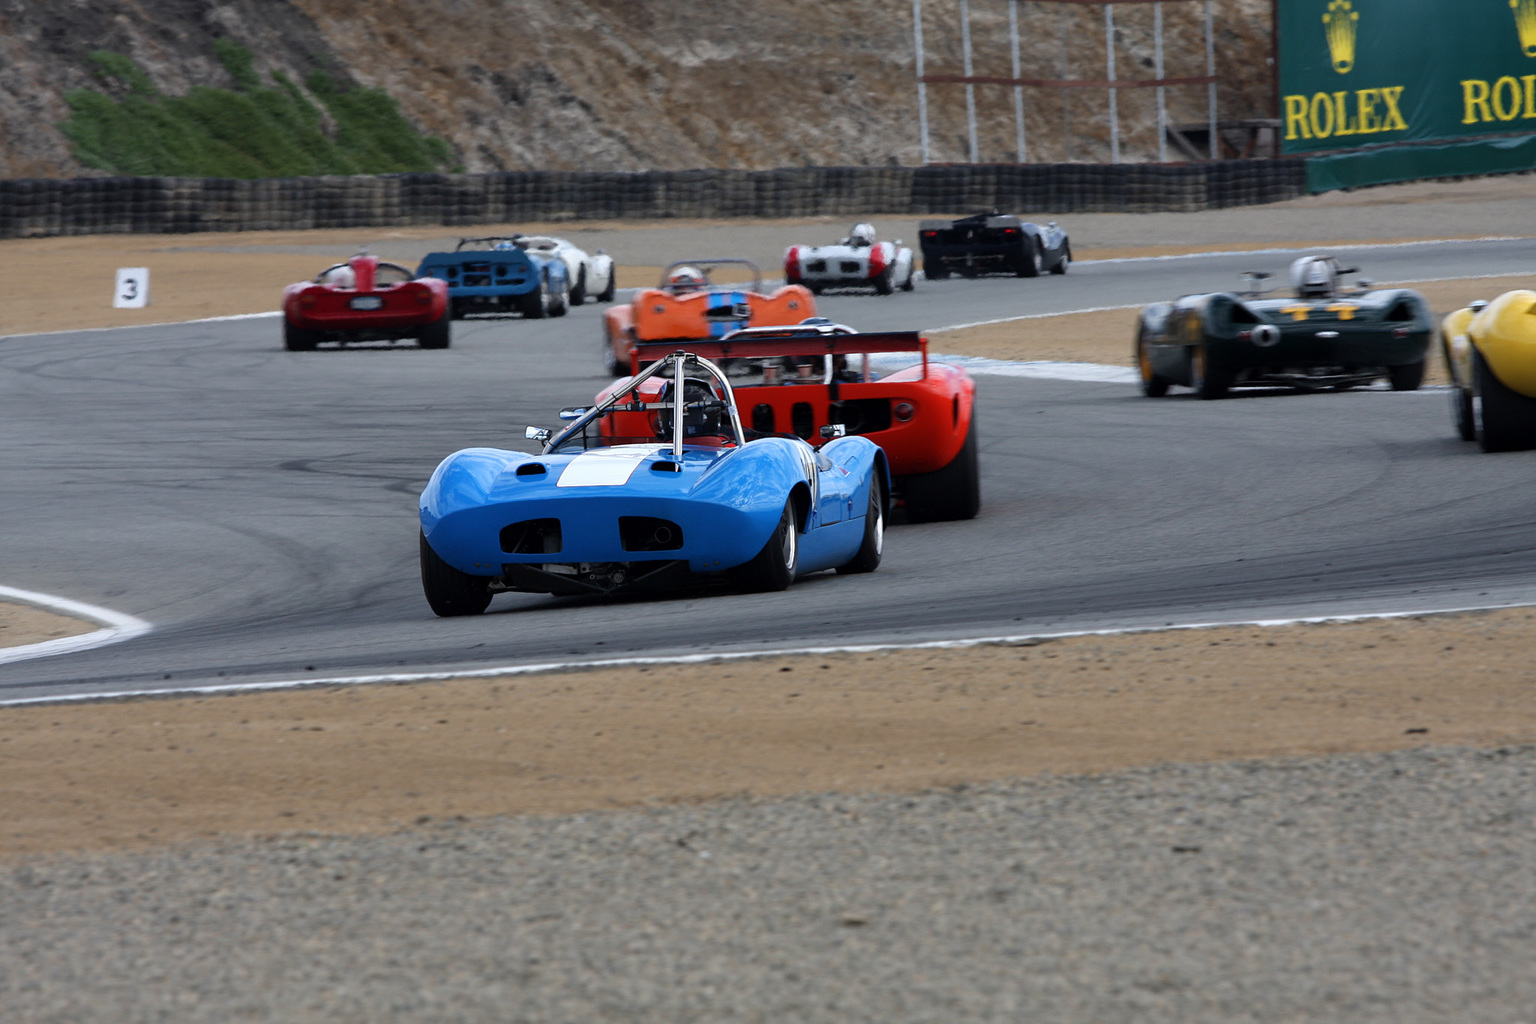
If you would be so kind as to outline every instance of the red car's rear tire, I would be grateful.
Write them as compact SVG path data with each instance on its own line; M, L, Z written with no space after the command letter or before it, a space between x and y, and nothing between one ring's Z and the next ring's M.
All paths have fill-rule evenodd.
M285 319L284 324L284 346L287 351L311 351L316 348L320 339L320 332L296 327L289 321Z
M423 327L418 336L418 343L422 349L447 349L450 344L450 319L445 308L443 315Z
M910 522L971 519L977 515L981 504L977 447L977 427L973 408L973 417L966 439L959 452L949 464L937 471L909 476L903 480L904 503Z

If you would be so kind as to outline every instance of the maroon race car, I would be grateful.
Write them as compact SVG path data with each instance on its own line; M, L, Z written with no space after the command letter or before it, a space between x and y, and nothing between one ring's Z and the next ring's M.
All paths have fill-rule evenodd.
M291 284L285 288L283 302L285 348L291 351L313 351L321 341L348 342L415 338L423 349L444 349L450 345L448 282L432 277L415 278L409 269L368 254L360 254L319 274L314 280Z

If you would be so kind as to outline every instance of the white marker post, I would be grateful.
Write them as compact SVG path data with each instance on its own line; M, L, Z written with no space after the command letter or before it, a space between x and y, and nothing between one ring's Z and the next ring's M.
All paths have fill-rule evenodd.
M149 269L142 268L118 268L113 301L114 308L145 308L149 303Z

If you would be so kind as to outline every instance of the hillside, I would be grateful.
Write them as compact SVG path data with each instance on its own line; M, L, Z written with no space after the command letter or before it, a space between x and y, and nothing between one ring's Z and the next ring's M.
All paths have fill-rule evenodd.
M214 52L216 38L235 41L256 53L256 71L301 82L321 70L345 86L382 88L420 131L446 139L464 170L602 169L910 164L919 162L910 7L873 0L723 0L706 8L657 0L466 0L437 4L373 0L83 0L64 5L0 0L0 177L50 177L92 173L75 160L58 125L70 115L65 95L75 88L114 89L96 74L88 53L105 49L133 58L161 93L178 96L199 85L233 89L235 83ZM1270 110L1268 1L1217 0L1217 46L1222 118L1265 116ZM1025 76L1103 78L1104 36L1102 8L1022 2ZM1082 90L1064 107L1057 93L1026 91L1030 160L1108 160L1104 92ZM1009 70L1005 0L972 0L976 75L1006 75ZM1204 73L1198 3L1166 3L1168 76ZM965 159L964 89L935 85L929 88L934 160ZM983 161L1014 160L1014 130L1010 89L978 87ZM960 73L961 62L956 6L948 0L924 4L927 72ZM1151 77L1151 11L1136 4L1116 9L1120 77ZM1156 151L1152 90L1124 90L1120 102L1124 160L1152 159ZM1177 122L1205 119L1204 88L1170 89L1170 117Z

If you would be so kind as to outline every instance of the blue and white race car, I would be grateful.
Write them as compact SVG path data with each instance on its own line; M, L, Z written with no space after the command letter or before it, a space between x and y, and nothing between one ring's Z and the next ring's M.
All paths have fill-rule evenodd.
M693 585L718 580L749 590L783 590L799 575L831 569L846 573L871 572L881 559L891 481L884 454L876 444L834 425L821 428L830 440L818 449L791 435L758 436L743 428L731 385L719 365L680 350L606 389L592 406L561 411L572 422L557 434L529 426L526 437L546 443L538 455L484 447L461 450L439 464L420 497L420 560L423 589L431 609L440 616L480 614L496 593L511 591L565 595L601 595L623 590Z
M453 252L429 252L416 271L416 278L432 277L448 281L450 317L457 320L473 314L507 315L518 313L527 318L563 317L570 304L571 282L566 262L553 252L526 249L519 244L522 235L462 238Z

